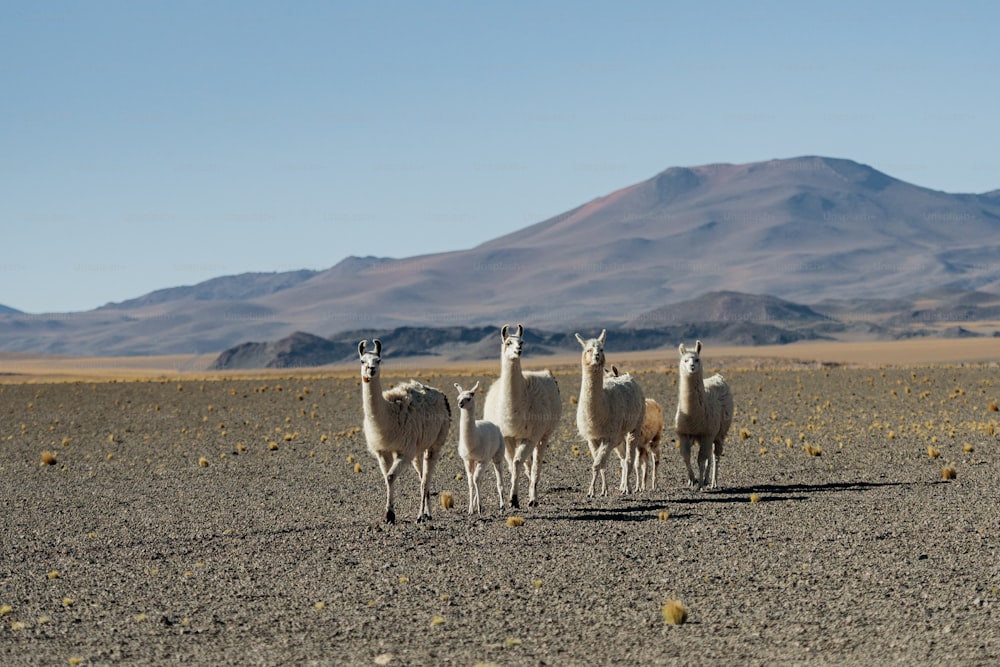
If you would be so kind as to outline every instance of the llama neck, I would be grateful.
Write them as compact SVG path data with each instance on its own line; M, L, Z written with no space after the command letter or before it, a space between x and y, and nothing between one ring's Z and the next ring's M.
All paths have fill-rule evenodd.
M679 402L678 406L679 412L686 414L700 413L705 403L705 396L703 376L702 373L697 373L689 374L681 371L679 386Z
M582 370L579 404L586 413L594 417L604 414L607 410L606 399L603 389L604 371L603 366L593 366L583 365Z
M470 443L474 442L475 432L475 402L470 402L466 407L460 409L459 436L460 442Z
M503 389L505 394L510 397L512 401L519 401L524 392L524 378L522 374L520 356L512 359L504 356L501 366L501 374L499 380Z
M364 413L367 419L375 423L381 423L387 411L387 404L382 394L380 377L377 375L368 381L362 381L362 393Z

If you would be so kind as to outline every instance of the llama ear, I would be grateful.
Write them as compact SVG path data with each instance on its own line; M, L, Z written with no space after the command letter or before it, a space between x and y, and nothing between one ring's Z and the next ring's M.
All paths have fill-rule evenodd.
M523 327L519 322L517 325L517 335L518 337L522 337L523 333Z
M365 353L366 343L367 342L363 340L359 342L358 347L359 357L363 357Z
M605 342L606 338L606 329L602 329L602 331L598 339L599 342L602 346Z
M699 339L698 341L697 339L695 348L697 353L701 354L700 353L702 349L702 343Z
M508 336L509 326L506 324L502 326L501 332L501 336L503 340L506 340Z
M579 333L575 333L575 336L581 345L581 346L586 347L586 342Z
M685 345L682 343L678 346L679 354L682 356L686 354L686 349Z
M380 340L376 338L373 339L374 353L376 356L380 356L381 350L382 345Z
M462 393L463 390L460 384L458 383L454 383L454 386L459 393Z
M474 393L477 392L480 386L480 382L478 380L475 385L469 390Z

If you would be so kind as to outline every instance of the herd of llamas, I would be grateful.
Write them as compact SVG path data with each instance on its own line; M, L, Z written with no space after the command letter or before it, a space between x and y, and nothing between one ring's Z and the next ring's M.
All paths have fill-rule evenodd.
M514 331L506 324L501 329L500 376L485 393L482 420L475 417L479 381L468 390L455 383L460 414L458 449L468 484L469 513L483 512L479 484L486 466L492 461L501 511L505 508L503 469L505 463L511 483L505 502L512 508L519 508L519 472L527 474L529 507L538 504L538 481L545 448L561 420L562 402L556 379L549 370L522 371L523 327L519 323ZM612 450L618 455L621 472L619 490L623 495L655 488L663 427L663 409L655 400L645 397L637 378L605 363L606 330L594 339L575 335L581 346L581 384L576 417L578 433L586 440L592 457L592 475L587 497L595 497L600 477L600 495L607 495L606 464ZM408 461L415 469L419 478L420 498L416 521L430 519L430 478L450 429L452 414L448 397L440 390L412 380L383 391L380 380L381 342L375 338L370 349L366 340L359 343L365 439L370 452L378 461L386 485L385 523L394 523L395 478ZM674 426L690 487L700 490L717 486L719 458L734 415L734 400L728 385L720 373L704 379L700 356L703 344L698 340L693 349L679 345L679 394ZM691 451L697 451L696 467L692 467Z

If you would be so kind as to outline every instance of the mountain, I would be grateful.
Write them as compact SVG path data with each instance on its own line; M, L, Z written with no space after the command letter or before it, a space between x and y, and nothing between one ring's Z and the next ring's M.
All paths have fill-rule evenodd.
M247 342L223 351L211 366L209 370L232 369L280 368L288 368L318 366L344 360L356 346L350 344L336 343L320 337L303 332L294 332L290 335L275 342Z
M114 310L130 310L175 301L187 300L202 301L244 301L279 292L293 287L313 277L318 271L304 270L275 273L248 273L211 279L195 285L161 289L137 298L121 302L105 304L101 309Z
M705 293L693 299L663 306L641 314L625 324L625 328L655 328L680 323L705 322L721 322L812 323L831 319L808 307L768 295L757 295L728 291Z
M0 304L0 314L22 314L22 311Z
M949 194L912 185L850 160L814 156L737 165L727 164L671 168L554 217L466 250L398 259L349 257L325 271L224 277L186 288L172 288L84 313L37 315L0 314L0 350L75 354L158 354L219 351L246 340L279 340L298 330L328 337L338 332L364 329L386 331L400 327L491 326L520 321L538 330L567 331L618 326L668 304L691 300L707 292L734 291L768 295L799 304L815 304L814 312L830 316L818 304L844 309L852 299L893 300L941 288L954 292L1000 292L1000 195ZM716 321L716 325L769 324L766 309L760 321ZM858 324L877 336L887 324L881 321Z

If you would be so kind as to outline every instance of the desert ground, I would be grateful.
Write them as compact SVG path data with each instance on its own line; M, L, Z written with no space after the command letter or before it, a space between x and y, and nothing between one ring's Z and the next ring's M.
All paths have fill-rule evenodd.
M418 665L879 664L1000 665L1000 384L995 348L956 356L965 342L939 342L930 356L877 350L865 361L843 347L832 358L799 349L782 355L704 349L706 371L723 370L736 396L736 417L720 467L720 489L698 492L686 488L682 463L668 430L655 490L627 496L617 494L618 462L612 457L609 496L587 499L591 460L574 424L580 369L570 360L525 357L524 368L555 368L565 411L556 437L544 456L538 507L500 510L491 470L483 477L484 514L469 517L457 441L453 382L490 385L499 363L443 367L383 357L384 384L414 377L449 394L455 419L432 485L433 521L416 524L417 476L407 467L398 480L396 525L381 523L384 484L364 441L357 368L201 376L185 361L108 365L8 359L0 388L0 493L4 506L0 558L0 663L7 665L100 664ZM609 362L638 375L645 393L672 415L677 403L676 352L617 356L608 340ZM664 622L666 601L679 600L689 612L683 625Z

